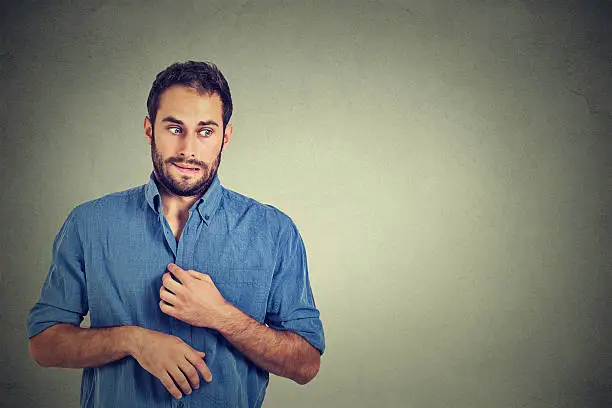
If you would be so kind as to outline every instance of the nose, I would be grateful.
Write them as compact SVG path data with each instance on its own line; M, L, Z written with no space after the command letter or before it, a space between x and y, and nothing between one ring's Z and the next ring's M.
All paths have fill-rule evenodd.
M196 135L188 133L186 133L181 140L179 155L184 156L188 158L196 156L195 152L196 144Z

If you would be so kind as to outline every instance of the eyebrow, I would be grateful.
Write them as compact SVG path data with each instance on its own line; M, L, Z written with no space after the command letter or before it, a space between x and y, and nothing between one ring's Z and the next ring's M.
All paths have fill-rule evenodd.
M172 116L168 116L164 118L163 117L162 122L167 122L174 123L180 125L184 125L184 122ZM213 120L210 120L206 121L202 121L198 122L198 126L202 126L213 125L217 127L219 127L218 123Z

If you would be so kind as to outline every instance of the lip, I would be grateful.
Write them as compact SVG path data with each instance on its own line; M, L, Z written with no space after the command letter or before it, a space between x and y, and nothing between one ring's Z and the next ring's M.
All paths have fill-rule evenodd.
M200 170L199 168L195 167L189 167L177 164L178 163L173 163L173 165L177 168L179 172L186 174L197 174Z

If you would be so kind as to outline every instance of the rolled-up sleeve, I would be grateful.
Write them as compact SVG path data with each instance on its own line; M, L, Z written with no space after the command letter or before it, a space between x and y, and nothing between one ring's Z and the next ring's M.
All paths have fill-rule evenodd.
M68 217L54 240L51 265L42 289L41 295L39 300L30 311L27 323L27 330L29 338L58 323L67 323L79 325L88 311L88 304L84 266L82 243L78 232L76 210L73 210Z
M291 222L282 235L279 247L278 254L267 307L266 324L273 329L291 331L300 335L322 354L325 348L324 334L319 312L316 307L309 280L306 253L302 239L295 225Z

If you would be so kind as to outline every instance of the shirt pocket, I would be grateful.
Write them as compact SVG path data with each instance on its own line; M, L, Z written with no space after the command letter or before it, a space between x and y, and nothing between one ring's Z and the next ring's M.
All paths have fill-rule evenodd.
M221 277L217 278L214 282L224 299L262 324L265 318L269 288L270 286L266 278L263 270L259 271L240 269L233 269Z

